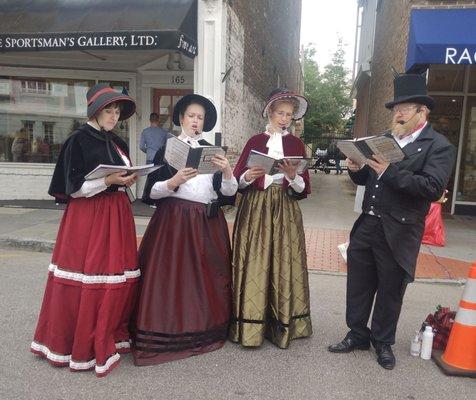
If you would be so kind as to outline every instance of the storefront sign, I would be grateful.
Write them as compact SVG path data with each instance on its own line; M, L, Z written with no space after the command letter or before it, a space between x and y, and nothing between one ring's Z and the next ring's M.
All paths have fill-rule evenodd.
M467 48L460 49L452 47L446 47L446 51L444 64L476 64L476 50Z
M406 66L406 72L423 72L430 64L476 64L476 26L474 22L476 18L476 9L470 8L432 9L412 9L409 31Z
M194 57L197 53L197 47L196 42L178 31L138 31L134 32L102 32L48 33L14 34L0 34L0 52L27 51L54 51L77 50L133 50L160 49L177 50L190 57Z

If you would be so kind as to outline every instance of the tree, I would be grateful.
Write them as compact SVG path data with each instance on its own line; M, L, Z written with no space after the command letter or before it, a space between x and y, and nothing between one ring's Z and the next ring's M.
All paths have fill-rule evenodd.
M346 126L351 115L352 103L350 96L350 81L344 60L345 52L343 47L342 38L339 38L336 50L331 63L325 66L323 71L321 72L314 58L317 49L311 44L304 48L302 54L304 74L304 93L310 104L309 110L306 115L303 139L306 143L313 143L313 149L319 146L327 148L332 137L346 136Z

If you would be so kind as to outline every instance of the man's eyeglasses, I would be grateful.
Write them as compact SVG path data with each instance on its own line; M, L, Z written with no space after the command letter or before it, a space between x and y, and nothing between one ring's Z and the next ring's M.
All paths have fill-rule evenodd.
M405 115L409 114L412 110L415 110L419 107L415 105L411 105L401 106L395 105L392 109L393 114L401 113L401 114Z

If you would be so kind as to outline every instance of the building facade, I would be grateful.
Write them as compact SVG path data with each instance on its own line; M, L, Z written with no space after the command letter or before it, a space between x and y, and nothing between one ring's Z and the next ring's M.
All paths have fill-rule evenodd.
M475 20L476 16L476 1L408 0L358 0L359 17L357 25L359 41L353 88L353 95L356 100L356 117L354 135L360 137L379 133L389 128L392 113L384 108L384 104L393 98L393 67L396 71L426 74L429 94L436 99L436 108L430 115L430 121L435 130L445 135L457 149L457 161L454 173L448 185L449 200L445 206L446 211L456 214L476 214L476 40Z
M260 114L268 92L276 86L285 86L295 91L303 86L299 58L299 43L301 0L259 0L253 3L253 10L247 0L108 0L88 1L46 0L41 2L3 1L0 29L0 199L48 199L47 191L56 160L63 142L77 126L85 121L86 111L85 95L89 87L99 82L107 82L119 90L127 90L137 101L137 112L134 117L118 125L116 132L129 142L133 164L145 163L145 156L139 149L140 132L148 125L149 114L154 111L160 113L160 124L169 131L178 132L179 127L174 126L171 118L173 106L185 94L195 92L210 98L218 110L218 121L215 129L206 136L209 141L219 141L229 147L231 158L236 157L249 137L265 126ZM136 186L137 196L141 195L143 180Z

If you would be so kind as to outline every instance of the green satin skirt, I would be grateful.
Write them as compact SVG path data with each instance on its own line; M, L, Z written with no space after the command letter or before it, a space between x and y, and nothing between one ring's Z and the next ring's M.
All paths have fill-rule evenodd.
M273 185L264 191L252 190L245 193L238 208L233 234L233 313L230 331L230 340L246 346L260 346L265 337L281 348L288 348L291 339L307 337L313 333L310 315L310 302L305 239L301 212L297 201L288 195L281 186Z

